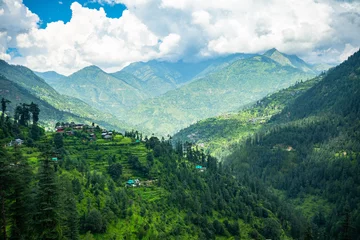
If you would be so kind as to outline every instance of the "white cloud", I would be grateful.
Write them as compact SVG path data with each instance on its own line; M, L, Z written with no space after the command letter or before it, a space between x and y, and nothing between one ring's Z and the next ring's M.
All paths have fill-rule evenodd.
M69 23L57 22L49 23L44 30L37 27L38 17L30 12L19 0L3 0L4 4L0 8L0 29L8 29L0 35L0 57L10 59L5 49L16 46L23 57L13 58L12 62L23 64L40 71L55 70L61 73L68 74L88 65L95 64L108 71L115 71L132 62L159 59L174 61L180 59L192 61L219 55L237 52L258 53L274 47L289 54L296 54L310 62L318 62L339 63L360 47L360 3L331 0L304 0L300 1L266 0L147 0L92 0L105 4L125 4L127 8L119 19L107 18L103 9L98 10L88 9L75 2L71 5L72 17Z
M39 19L36 15L30 12L28 8L23 5L21 0L0 0L0 59L8 61L12 60L10 54L6 53L9 48L15 48L16 46L15 37L20 33L25 32L29 29L37 26Z
M70 22L64 23L60 21L51 23L47 25L46 29L32 28L29 32L18 35L16 39L18 48L23 57L12 60L20 64L24 64L29 67L36 70L43 71L52 69L64 74L69 74L86 66L94 64L99 66L107 71L115 71L120 69L126 64L137 61L145 61L160 57L166 54L172 54L172 48L177 47L178 36L170 34L163 37L163 41L160 45L160 38L151 32L137 17L127 10L124 11L121 18L116 19L112 18L107 18L105 11L101 8L98 10L86 8L75 2L71 5L72 15Z

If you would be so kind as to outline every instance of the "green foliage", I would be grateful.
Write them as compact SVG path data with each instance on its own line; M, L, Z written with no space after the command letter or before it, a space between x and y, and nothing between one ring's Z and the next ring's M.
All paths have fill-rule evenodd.
M49 158L45 156L44 160L42 160L38 176L39 178L37 193L36 198L36 203L37 203L35 216L36 234L36 239L57 239L60 237L59 224L59 214L58 210L59 202L59 194L55 170L53 164Z
M299 204L298 208L306 214L308 223L304 234L306 239L359 239L359 209L360 193L357 188L360 184L359 172L360 166L359 122L360 110L359 94L360 82L360 74L357 70L360 66L360 52L357 52L346 61L323 76L322 80L287 104L280 113L274 115L264 127L254 135L247 138L225 161L225 165L231 168L238 179L259 179L270 187L280 192L285 201L293 202ZM278 231L274 232L276 221L266 221L260 233L263 235L278 236L282 234ZM297 233L292 230L293 234Z
M231 153L238 142L240 142L259 131L263 131L273 125L269 122L271 117L279 113L289 104L295 101L296 98L300 96L322 79L322 75L318 77L305 82L298 82L293 86L270 95L258 101L253 105L237 113L231 114L227 114L213 118L202 120L180 131L173 136L173 141L178 143L183 142L191 142L196 144L203 148L207 152L209 152L221 160Z

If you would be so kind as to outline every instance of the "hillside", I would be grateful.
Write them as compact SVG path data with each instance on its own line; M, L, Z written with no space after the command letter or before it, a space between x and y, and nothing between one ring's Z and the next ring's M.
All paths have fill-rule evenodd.
M33 133L34 125L26 127L15 121L5 125L1 122L2 132L10 134L5 138L1 138L0 159L1 184L5 181L15 184L1 185L0 192L3 197L3 209L0 224L10 231L2 232L2 236L13 238L18 236L24 239L99 239L232 239L261 239L265 238L282 239L299 238L305 234L302 216L290 205L281 201L271 192L259 185L257 190L253 190L251 182L239 182L213 158L191 148L187 149L187 157L180 152L176 153L168 140L160 140L155 137L144 138L136 132L127 132L125 136L113 131L109 140L102 139L102 129L86 130L67 129L66 134L44 133L35 141L29 140ZM11 139L20 137L25 140L21 145L3 147ZM199 170L199 164L205 167Z
M118 72L110 74L121 79L126 79L125 73L130 74L134 77L129 77L128 83L133 86L144 91L146 93L151 97L155 97L177 88L195 79L213 72L215 72L227 66L237 60L251 57L254 54L234 54L224 57L219 57L199 62L189 62L189 63L181 61L175 62L168 62L155 60L147 62L139 62L133 63Z
M132 107L142 101L145 97L141 92L125 82L106 73L96 66L90 66L76 72L71 75L56 82L52 85L56 90L62 94L78 98L83 101L101 111L105 111L120 118L124 118L125 109Z
M268 128L272 126L270 122L271 117L279 113L289 104L322 79L324 75L320 76L304 82L299 82L290 87L270 95L258 101L253 105L237 113L229 114L225 114L212 118L201 120L194 124L186 128L181 130L173 136L173 142L190 142L200 146L207 152L221 160L223 159L232 152L239 142L243 141L251 135L264 128Z
M283 66L271 59L265 56L257 56L250 58L236 61L223 69L169 92L157 98L149 99L136 107L130 112L129 119L133 124L145 127L152 132L163 134L171 134L201 119L202 119L237 110L260 99L268 94L287 87L300 80L304 81L315 76L314 74L304 72L296 68L289 66Z
M360 192L358 188L360 181L359 175L360 167L360 146L359 141L360 117L360 50L346 61L328 72L320 81L286 105L284 109L278 114L273 116L269 121L270 127L261 129L240 143L233 153L225 159L224 164L230 166L239 179L255 178L274 189L283 200L298 205L297 209L303 212L309 221L309 230L312 236L318 239L359 239L360 233L360 211L358 203L360 199Z
M84 102L73 97L59 94L42 79L37 76L28 68L21 66L10 65L4 61L0 60L0 64L1 86L2 93L1 96L11 100L14 104L23 103L23 101L32 102L30 101L39 102L40 108L43 112L42 117L44 126L53 127L57 120L65 121L75 120L79 122L96 122L106 127L117 129L124 129L129 128L127 124L123 123L116 119L113 115L104 113L95 109ZM12 111L10 115L14 114Z
M34 71L35 74L46 81L50 86L52 86L67 76L65 76L60 74L54 71L42 72L38 72Z

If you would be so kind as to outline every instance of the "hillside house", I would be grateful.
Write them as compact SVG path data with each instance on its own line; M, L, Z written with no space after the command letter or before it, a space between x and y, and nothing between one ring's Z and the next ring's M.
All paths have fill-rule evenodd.
M56 127L56 132L59 133L63 133L65 129L64 128L63 126L58 126L60 127Z
M125 186L128 187L139 187L141 184L139 179L135 179L135 180L130 179L126 182Z
M75 133L72 131L66 131L66 135L71 136Z
M24 142L24 140L20 139L14 139L16 140L12 140L8 145L9 147L14 146L21 146Z
M195 169L199 171L200 172L204 172L206 169L207 168L200 165L196 165Z
M112 138L112 136L110 135L106 135L102 137L107 140L113 139Z
M74 124L76 125L72 128L77 129L83 129L84 125L85 124Z

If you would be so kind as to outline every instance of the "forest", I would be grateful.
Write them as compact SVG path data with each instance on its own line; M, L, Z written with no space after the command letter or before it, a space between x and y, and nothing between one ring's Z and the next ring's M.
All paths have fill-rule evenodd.
M233 176L229 168L190 144L180 144L174 149L170 138L147 137L136 131L128 131L123 135L113 130L111 140L100 137L104 131L99 126L67 131L62 133L46 132L36 124L41 114L35 103L17 106L13 117L5 114L9 101L2 99L0 181L1 211L1 239L180 239L286 239L299 238L306 234L305 218L289 204L283 201L260 183L249 178L240 181ZM142 185L128 184L129 180L138 180ZM66 124L58 122L57 126ZM21 141L12 141L14 138Z

